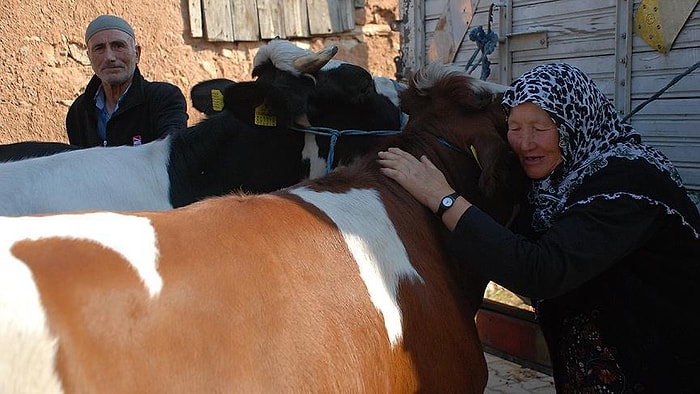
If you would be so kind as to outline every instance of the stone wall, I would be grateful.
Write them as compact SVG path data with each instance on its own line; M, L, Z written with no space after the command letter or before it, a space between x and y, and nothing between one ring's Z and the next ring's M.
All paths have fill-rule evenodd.
M148 0L115 2L110 0L80 0L43 2L19 0L4 0L0 8L0 144L28 140L67 141L65 134L65 115L70 104L83 90L92 74L83 40L85 27L95 16L105 13L122 16L133 26L142 49L142 58L139 66L146 79L168 81L180 87L187 97L193 85L203 80L214 78L227 78L239 81L250 80L252 60L258 48L264 42L246 43L212 43L205 40L191 38L189 31L188 0ZM356 30L340 35L304 40L300 43L315 51L329 44L338 45L340 49L336 59L348 61L363 66L375 75L393 77L395 72L394 58L399 51L399 34L391 31L389 25L392 20L398 19L398 0L367 0L363 9L356 9ZM189 103L190 125L203 118Z

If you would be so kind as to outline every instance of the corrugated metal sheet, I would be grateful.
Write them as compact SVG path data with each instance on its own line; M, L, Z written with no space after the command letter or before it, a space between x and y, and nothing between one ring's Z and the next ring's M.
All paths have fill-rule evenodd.
M668 53L663 55L632 33L632 26L622 22L630 21L641 0L634 0L632 7L624 0L509 0L500 2L503 6L496 7L492 27L500 39L499 45L489 58L492 64L489 80L506 84L534 66L551 61L566 61L586 71L616 104L623 115L636 107L667 85L672 79L700 61L700 10L696 7ZM663 94L631 117L630 121L648 143L658 147L673 160L689 189L700 191L700 69L686 76ZM409 71L424 65L433 33L449 0L424 0L420 5L422 12L416 12L415 0L402 2L401 9L423 23L421 28L406 29L401 33L410 36L402 39L403 60ZM475 11L470 28L487 25L491 1L471 0ZM462 66L466 64L477 47L465 36L453 62ZM421 56L412 58L405 55L419 52ZM424 36L415 37L416 31ZM626 53L626 48L631 48L631 53ZM478 69L472 75L479 76Z

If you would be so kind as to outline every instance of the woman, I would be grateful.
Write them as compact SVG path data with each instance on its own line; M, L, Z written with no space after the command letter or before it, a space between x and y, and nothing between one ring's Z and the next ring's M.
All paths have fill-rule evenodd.
M532 183L526 206L511 228L504 228L455 192L438 169L425 157L418 159L394 147L378 154L383 173L398 182L427 207L438 214L452 233L449 247L454 256L476 266L488 278L514 292L534 299L537 313L550 350L557 392L691 392L691 375L700 368L700 319L694 289L700 282L700 217L671 162L659 151L643 144L637 132L619 118L613 105L583 72L568 64L546 64L526 73L510 85L502 101L508 113L508 141Z

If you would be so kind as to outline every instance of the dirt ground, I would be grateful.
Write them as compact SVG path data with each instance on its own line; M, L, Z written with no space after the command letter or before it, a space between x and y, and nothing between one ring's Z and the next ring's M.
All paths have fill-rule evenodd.
M168 81L180 87L186 97L194 84L210 78L227 78L240 81L250 79L252 61L257 49L264 42L246 43L212 43L200 38L191 38L187 0L148 0L115 2L111 0L79 0L40 2L20 0L4 0L0 6L0 128L0 143L34 140L66 142L65 129L65 115L71 103L82 91L93 73L85 52L84 31L88 23L96 16L104 13L120 15L131 23L142 48L142 58L139 66L146 79ZM364 67L375 75L393 77L396 70L393 60L399 49L399 33L390 31L389 22L398 19L398 0L367 0L364 7L356 10L356 30L340 35L307 40L300 42L314 50L330 44L338 45L340 49L336 59L349 61ZM190 125L202 119L201 115L189 103Z

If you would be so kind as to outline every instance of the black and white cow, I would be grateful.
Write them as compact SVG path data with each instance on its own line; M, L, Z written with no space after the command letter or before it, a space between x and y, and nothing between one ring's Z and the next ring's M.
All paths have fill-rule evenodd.
M381 130L401 130L407 120L407 115L400 111L398 94L406 88L403 84L385 77L373 76L362 67L349 63L332 60L315 74L316 84L308 99L308 115L311 125L342 130L351 129L368 131ZM237 82L224 78L218 78L197 83L189 92L194 107L206 115L211 116L224 110L222 93L229 86Z
M80 149L80 147L59 142L31 141L24 141L20 142L0 145L0 163L14 161L22 160L30 158L46 156L59 153Z
M250 192L267 192L291 185L313 174L324 173L325 161L319 157L318 147L308 141L309 136L297 130L308 127L308 98L315 85L314 74L336 54L338 48L328 47L316 53L292 50L283 41L273 40L256 54L254 73L255 81L236 83L224 91L226 110L183 131L144 145L132 147L89 148L42 157L0 164L0 215L13 216L41 213L107 209L124 211L163 210L186 205L209 196L220 195L239 190ZM338 162L350 161L343 151L335 154ZM351 158L364 152L364 147L354 152L348 148L347 153Z
M313 75L316 83L307 100L307 112L309 123L313 126L306 130L307 136L306 150L311 158L317 158L320 162L316 165L312 162L309 177L314 178L324 175L329 168L348 164L348 160L357 156L358 152L367 151L376 146L385 136L400 132L409 117L400 110L398 96L405 86L389 78L373 76L362 67L342 61L331 60ZM237 82L224 78L220 78L200 82L191 89L190 95L194 107L209 116L219 113L223 107L222 92ZM276 40L272 42L281 50L275 53L297 54L306 51L285 40ZM332 155L332 163L325 162ZM297 73L292 69L284 69L288 72Z

